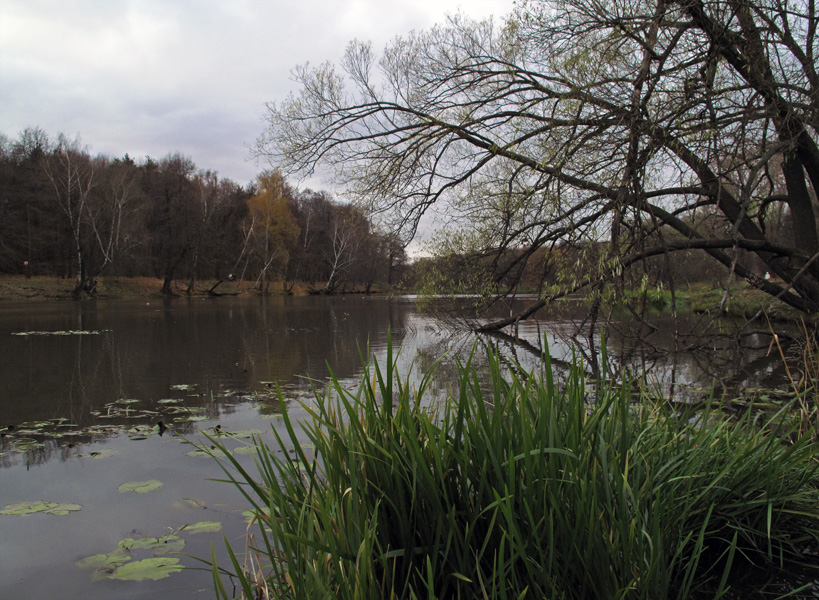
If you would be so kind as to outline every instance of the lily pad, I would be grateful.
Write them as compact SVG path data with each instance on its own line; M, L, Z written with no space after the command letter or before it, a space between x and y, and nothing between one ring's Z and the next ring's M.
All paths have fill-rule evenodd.
M52 502L38 501L32 502L24 502L5 505L3 510L0 510L0 514L18 516L22 516L42 512L48 514L58 515L62 516L74 511L82 510L82 506L77 504L64 504Z
M75 330L66 330L62 331L34 331L12 332L12 335L21 336L45 336L54 335L59 336L66 335L99 335L101 331Z
M104 569L106 570L113 569L131 560L131 556L122 550L118 550L110 554L99 554L88 557L77 562L76 564L79 568L88 569Z
M27 422L21 423L18 427L21 429L33 429L31 430L41 429L52 425L51 421L35 421L31 422Z
M199 457L209 457L224 458L228 455L224 451L218 448L214 448L210 449L199 449L186 452L186 456Z
M88 569L93 569L92 581L99 581L108 577L115 569L132 559L125 551L118 550L110 554L99 554L91 556L77 562L76 564L79 568Z
M186 391L194 389L197 385L198 384L175 384L170 386L170 389L173 390Z
M82 506L78 504L58 504L55 506L50 508L44 512L47 514L60 515L66 515L71 512L80 511L82 508Z
M168 553L181 551L185 545L185 540L175 535L170 534L159 537L148 537L136 539L132 538L125 538L119 542L120 549L128 551L142 549L151 549L155 555L163 555Z
M108 577L109 579L131 581L157 580L165 578L176 572L182 571L185 568L179 564L179 558L157 557L127 563L122 565L115 569Z
M182 417L178 417L173 420L183 422L198 422L205 421L210 419L209 417L202 415L190 415Z
M253 454L257 452L257 447L252 445L246 446L241 446L234 449L233 452L234 454L247 455Z
M246 429L230 432L223 432L230 436L237 438L251 438L254 436L258 436L262 434L262 430L258 429Z
M220 522L212 521L201 521L196 523L185 525L178 530L194 534L197 533L213 533L218 532L222 529L222 525Z
M132 491L138 493L147 493L158 489L162 487L163 483L157 480L150 480L146 481L137 481L124 483L117 487L120 493L126 493Z
M132 404L139 403L142 401L138 399L123 398L115 401L116 404Z

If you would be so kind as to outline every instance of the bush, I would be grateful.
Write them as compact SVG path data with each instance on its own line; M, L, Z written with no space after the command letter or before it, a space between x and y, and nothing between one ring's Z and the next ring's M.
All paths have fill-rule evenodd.
M789 406L768 416L753 410L731 416L717 404L683 411L633 394L632 386L597 383L595 393L588 393L582 370L576 367L562 385L555 384L547 355L540 373L502 375L499 360L491 356L491 386L482 385L470 362L460 366L458 391L442 404L424 398L430 373L414 392L400 378L389 350L385 368L366 369L356 392L347 391L334 378L327 392L318 394L305 424L299 425L284 415L289 440L276 436L278 446L295 448L295 459L260 445L255 476L229 456L222 468L251 504L261 528L243 561L229 546L233 572L245 598L556 598L575 599L720 597L750 574L803 569L806 584L819 576L815 554L819 544L819 495L817 491L817 442L787 427ZM226 599L225 573L214 564L214 580L220 596ZM792 577L785 588L799 586Z

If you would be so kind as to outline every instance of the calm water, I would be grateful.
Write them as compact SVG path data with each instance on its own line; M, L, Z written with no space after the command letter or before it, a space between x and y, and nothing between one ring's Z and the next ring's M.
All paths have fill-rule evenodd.
M115 599L156 598L213 598L210 572L190 568L155 582L113 581L76 563L92 555L112 553L124 539L142 540L174 533L186 542L179 562L191 568L200 565L190 556L209 557L212 543L221 562L228 564L220 537L224 534L236 549L244 547L244 501L230 485L208 480L222 475L210 458L188 454L195 449L183 440L197 441L216 426L237 436L226 443L236 449L248 443L246 437L254 429L270 440L271 427L281 427L280 406L271 393L274 381L280 385L291 411L309 396L310 387L327 381L329 363L337 376L352 387L360 373L359 349L383 361L388 331L402 348L399 369L419 373L447 350L450 357L441 365L435 388L442 393L450 384L455 356L466 356L473 346L473 336L453 333L434 320L419 314L412 299L358 298L231 298L137 302L113 301L7 304L0 306L0 506L37 501L82 505L82 509L63 516L39 513L22 516L0 515L0 596L7 598ZM662 324L652 331L637 331L627 320L608 322L610 365L597 365L599 340L586 338L583 311L569 311L521 326L519 341L506 337L481 338L529 367L535 366L544 334L559 371L576 353L591 371L648 368L658 386L761 384L775 380L779 367L770 358L764 333L701 340L685 354L674 352L701 325L699 317ZM117 491L124 482L158 480L163 487L144 494ZM220 523L220 533L189 533L182 526L204 521ZM154 556L151 549L132 550L134 561ZM161 420L172 428L160 435L156 423ZM253 462L248 455L236 454L242 461Z

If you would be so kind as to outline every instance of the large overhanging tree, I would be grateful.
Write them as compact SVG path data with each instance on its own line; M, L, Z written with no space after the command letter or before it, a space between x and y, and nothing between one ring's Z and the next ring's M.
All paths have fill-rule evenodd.
M539 250L560 247L577 239L610 239L597 268L558 287L544 287L542 298L522 314L492 325L499 327L531 314L552 298L599 282L653 256L696 249L706 253L737 275L801 311L819 312L819 253L815 192L819 187L819 77L816 66L818 17L814 0L561 0L524 3L499 27L455 17L444 26L395 40L378 59L367 44L351 43L339 69L331 65L296 70L301 89L282 102L269 105L269 127L258 148L288 172L309 171L324 163L334 166L339 182L412 235L422 214L435 204L473 227L458 239L475 251L507 258L493 265L498 282ZM789 215L791 235L773 236L772 215ZM753 256L774 279L756 277L748 260Z

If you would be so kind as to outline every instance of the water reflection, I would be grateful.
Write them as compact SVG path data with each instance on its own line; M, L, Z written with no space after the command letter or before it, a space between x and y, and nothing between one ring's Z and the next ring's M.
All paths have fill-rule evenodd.
M607 315L592 323L583 303L553 309L519 326L516 334L479 335L451 329L430 316L419 314L413 298L295 298L273 297L157 301L0 304L0 505L38 499L83 505L83 510L66 518L41 515L0 519L3 537L17 542L0 546L0 578L9 597L50 597L112 599L213 597L209 572L188 570L165 581L119 586L110 581L90 582L88 573L75 567L77 560L109 550L134 531L155 536L194 521L219 519L229 539L240 540L247 527L241 514L245 503L231 487L213 482L223 475L209 459L190 455L180 436L202 441L201 431L263 430L271 444L271 430L281 428L281 405L273 392L280 384L288 410L298 410L297 400L309 398L312 385L322 386L328 375L328 363L345 386L354 387L361 370L359 352L367 349L383 364L388 333L400 351L397 361L401 376L412 384L436 365L429 392L440 398L457 386L457 364L471 359L478 370L485 369L487 347L502 352L510 364L536 370L546 341L558 376L579 360L591 379L603 372L615 378L644 369L657 384L685 398L695 384L705 388L777 384L782 368L764 330L753 332L726 321L708 337L703 316L693 315L672 319L658 315L648 327L623 316ZM164 488L140 498L122 496L117 490L124 481L163 480ZM216 537L185 548L192 556L209 556L211 540L219 553L222 543ZM178 505L191 497L207 508L207 514L180 512ZM601 361L601 330L605 335L609 361ZM159 420L172 428L160 436ZM253 457L241 455L251 469ZM44 331L51 335L17 335Z
M323 378L327 375L327 361L342 378L352 374L359 367L358 346L365 350L368 342L375 348L384 345L389 328L400 340L411 305L377 301L349 301L342 299L282 298L256 298L238 301L178 300L154 303L98 302L6 308L0 314L0 351L5 358L0 423L6 424L64 416L81 425L91 422L90 412L120 398L137 398L150 403L169 396L172 386L189 385L192 393L205 398L229 388L250 391L262 388L264 380L287 383L300 376ZM34 331L73 331L97 332L92 335L9 335Z
M0 411L0 430L29 422L62 419L89 435L72 439L33 435L33 443L23 450L25 464L36 464L65 452L64 445L94 442L106 430L88 431L89 427L155 424L168 411L165 403L175 399L195 408L202 417L214 419L233 410L233 403L250 400L263 403L277 384L294 391L322 385L329 375L328 364L339 379L354 379L360 371L360 352L382 354L390 331L396 347L402 346L398 368L412 379L438 364L430 392L441 397L457 384L456 362L471 359L480 369L489 346L528 370L537 368L546 343L558 376L574 362L582 364L591 380L601 375L618 379L645 372L648 384L683 401L710 391L740 393L742 389L781 385L787 372L777 347L773 348L770 330L744 328L741 323L723 319L716 328L711 318L698 314L655 315L647 322L612 313L590 321L585 303L563 304L519 325L515 332L476 336L453 330L431 317L419 314L413 298L377 298L259 297L129 302L6 304L0 310L0 354L4 357ZM0 455L1 466L14 464L13 454ZM139 401L133 410L124 410L120 402ZM606 362L602 364L601 335L605 336Z
M788 381L788 368L798 364L799 339L805 336L793 325L776 324L776 340L773 327L747 323L741 319L715 318L705 314L687 312L676 315L663 313L650 315L643 319L621 314L609 314L590 320L587 305L579 302L561 306L539 316L538 320L521 323L517 336L506 333L491 334L497 347L529 365L535 365L544 351L544 340L558 372L565 370L572 362L580 362L590 379L602 377L618 381L645 376L645 382L659 393L682 402L712 394L740 395L748 391L784 386ZM605 351L606 361L600 361Z

